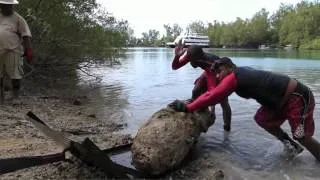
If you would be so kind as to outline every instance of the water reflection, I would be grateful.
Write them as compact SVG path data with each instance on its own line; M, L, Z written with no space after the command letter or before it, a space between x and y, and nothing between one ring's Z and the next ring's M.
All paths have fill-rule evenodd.
M193 69L188 65L176 71L171 70L171 62L173 55L173 49L161 48L132 48L127 50L121 61L122 65L115 68L102 67L92 69L95 73L99 73L104 76L103 81L104 87L98 90L98 94L96 99L100 102L98 110L107 119L112 114L120 114L119 118L128 122L128 128L124 130L127 133L135 134L140 125L155 112L175 99L185 99L190 98L194 80L203 72L199 69ZM255 112L260 106L254 101L242 99L233 94L229 99L233 110L232 131L227 134L223 131L222 113L219 105L216 109L217 113L216 124L210 128L208 132L202 135L199 142L201 146L200 151L209 152L213 152L218 155L217 158L230 162L233 166L242 170L245 172L256 173L262 178L273 179L317 179L320 177L319 164L307 150L306 150L294 160L287 160L283 153L282 147L281 143L258 126L253 119ZM221 56L226 56L231 57L238 66L249 66L261 69L274 71L287 74L299 80L309 86L314 92L317 104L319 103L320 97L320 60L320 52L309 51L301 52L294 51L290 52L282 51L264 51L252 50L250 51L238 50L233 51L229 50L207 49L207 51L213 52ZM319 133L320 126L319 119L319 108L317 105L315 111L316 130L315 137L320 140ZM288 122L283 125L285 131L290 132Z

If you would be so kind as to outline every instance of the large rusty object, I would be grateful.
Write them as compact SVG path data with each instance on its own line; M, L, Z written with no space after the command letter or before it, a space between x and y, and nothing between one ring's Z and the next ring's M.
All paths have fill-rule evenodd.
M177 168L186 157L193 146L196 142L201 132L206 132L209 127L214 123L214 118L211 117L211 114L208 109L200 112L189 113L177 112L168 107L155 113L149 118L145 124L140 127L134 140L131 148L133 165L139 170L151 175L160 175L170 170Z

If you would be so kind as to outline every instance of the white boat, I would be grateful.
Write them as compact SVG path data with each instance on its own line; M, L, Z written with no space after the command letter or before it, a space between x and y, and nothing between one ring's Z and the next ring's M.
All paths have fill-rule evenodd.
M174 42L169 42L165 44L173 49L179 42L180 40L184 47L188 47L192 45L196 45L204 47L209 47L209 37L205 35L202 35L198 33L185 33L187 34L177 36Z
M289 44L285 46L284 49L287 50L291 50L295 47L293 45Z
M270 49L270 47L266 45L262 44L263 45L259 45L258 49L263 50Z

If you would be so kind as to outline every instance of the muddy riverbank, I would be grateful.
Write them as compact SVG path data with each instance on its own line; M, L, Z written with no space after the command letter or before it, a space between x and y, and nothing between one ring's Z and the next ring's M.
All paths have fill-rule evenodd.
M81 142L84 138L88 137L102 149L108 148L127 143L131 141L133 135L124 134L119 131L126 128L126 122L121 120L121 116L113 116L107 119L100 115L100 109L94 108L97 106L86 93L88 89L84 90L74 89L69 87L56 89L44 88L37 88L37 90L32 90L31 84L27 82L19 101L15 102L10 100L10 92L6 92L5 103L0 106L0 143L1 159L5 158L38 155L44 155L61 152L62 150L57 144L33 127L33 125L24 118L28 110L33 112L52 128L64 133L64 135L76 141ZM94 168L87 166L75 158L69 155L72 162L60 162L24 169L9 173L0 176L0 179L87 179L106 178L105 174ZM191 179L228 179L238 177L231 169L215 161L213 156L209 154L196 158L196 152L193 152L194 156L180 169L170 173L163 178L170 179L182 179L186 178ZM227 169L229 169L229 173L225 173Z

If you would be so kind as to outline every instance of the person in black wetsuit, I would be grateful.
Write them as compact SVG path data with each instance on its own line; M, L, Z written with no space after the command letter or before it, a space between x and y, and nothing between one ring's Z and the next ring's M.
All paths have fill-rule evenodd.
M268 132L276 137L285 144L289 143L295 148L298 154L304 149L287 135L280 127L285 120L288 120L293 137L296 140L310 151L317 160L320 161L320 144L316 139L312 137L314 133L315 127L313 115L315 104L313 93L309 88L300 82L286 75L267 71L259 70L248 67L238 67L228 58L224 57L217 61L212 69L216 74L218 84L215 88L201 95L191 103L187 104L181 101L177 100L168 105L177 111L190 112L216 104L230 95L234 92L241 97L248 99L251 98L256 100L261 106L256 113L254 118L258 125L262 127ZM192 62L196 64L200 62Z

